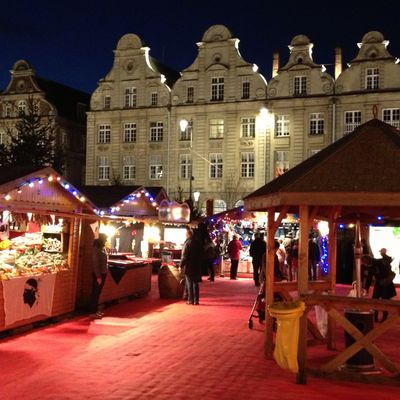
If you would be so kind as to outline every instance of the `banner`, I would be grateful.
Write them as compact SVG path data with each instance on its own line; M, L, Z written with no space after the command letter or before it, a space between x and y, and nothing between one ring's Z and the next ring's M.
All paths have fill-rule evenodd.
M31 318L40 315L51 316L52 307L56 274L44 274L46 275L27 277L20 277L7 280L2 280L5 318L5 325L8 326L18 321Z

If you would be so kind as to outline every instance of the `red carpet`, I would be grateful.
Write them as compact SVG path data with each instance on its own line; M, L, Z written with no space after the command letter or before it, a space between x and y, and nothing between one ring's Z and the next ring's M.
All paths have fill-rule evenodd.
M146 297L106 308L104 320L91 321L86 317L79 317L21 335L0 340L0 400L64 399L79 400L167 399L172 400L207 399L246 399L319 400L330 399L353 400L373 398L400 399L400 388L320 379L308 377L308 385L295 385L294 375L279 368L273 360L265 360L263 356L263 326L254 318L254 329L250 330L247 323L257 291L250 278L234 281L218 278L212 283L205 280L201 285L200 306L188 306L184 302L159 299L156 276L154 277L152 293ZM400 328L387 333L385 352L398 352L393 360L397 362L400 355L398 348ZM317 347L309 351L317 357L319 351Z

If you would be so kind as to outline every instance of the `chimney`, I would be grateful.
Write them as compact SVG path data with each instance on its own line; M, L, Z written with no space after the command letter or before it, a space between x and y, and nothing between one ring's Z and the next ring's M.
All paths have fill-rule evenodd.
M278 75L278 72L280 67L279 63L280 63L279 57L279 53L275 52L273 54L272 72L272 78L273 78Z
M342 72L342 50L340 47L336 47L335 50L335 80L337 79Z

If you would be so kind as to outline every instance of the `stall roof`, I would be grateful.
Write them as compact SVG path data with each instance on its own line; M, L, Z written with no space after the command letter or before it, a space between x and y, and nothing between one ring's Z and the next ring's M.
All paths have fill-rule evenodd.
M399 177L400 165L400 135L399 130L377 119L373 119L360 126L352 132L291 169L279 177L244 198L246 210L264 210L269 207L290 206L298 207L299 205L332 206L337 205L351 207L358 212L364 207L368 209L379 208L396 208L396 211L392 209L391 213L400 214L400 181Z
M247 211L242 207L239 207L232 209L221 212L213 215L204 219L206 221L207 221L211 222L216 221L221 218L227 218L235 220L246 219L252 219L255 217L254 212Z

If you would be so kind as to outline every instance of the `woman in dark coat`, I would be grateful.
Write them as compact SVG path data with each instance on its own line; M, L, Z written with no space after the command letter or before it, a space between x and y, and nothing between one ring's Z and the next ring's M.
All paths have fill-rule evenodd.
M181 265L185 270L185 275L186 285L188 293L187 304L192 304L199 305L199 282L201 282L201 272L202 262L204 258L204 249L201 238L200 232L196 229L191 237L187 241L182 256Z
M375 280L374 287L372 298L377 299L390 299L396 296L396 290L391 277L392 272L390 266L381 260L373 258L371 256L365 255L362 258L362 263L367 266L367 277L366 281L365 286L367 293L374 277ZM378 311L375 311L375 322L382 322L387 319L388 314L385 310L383 313L382 320L378 321Z

